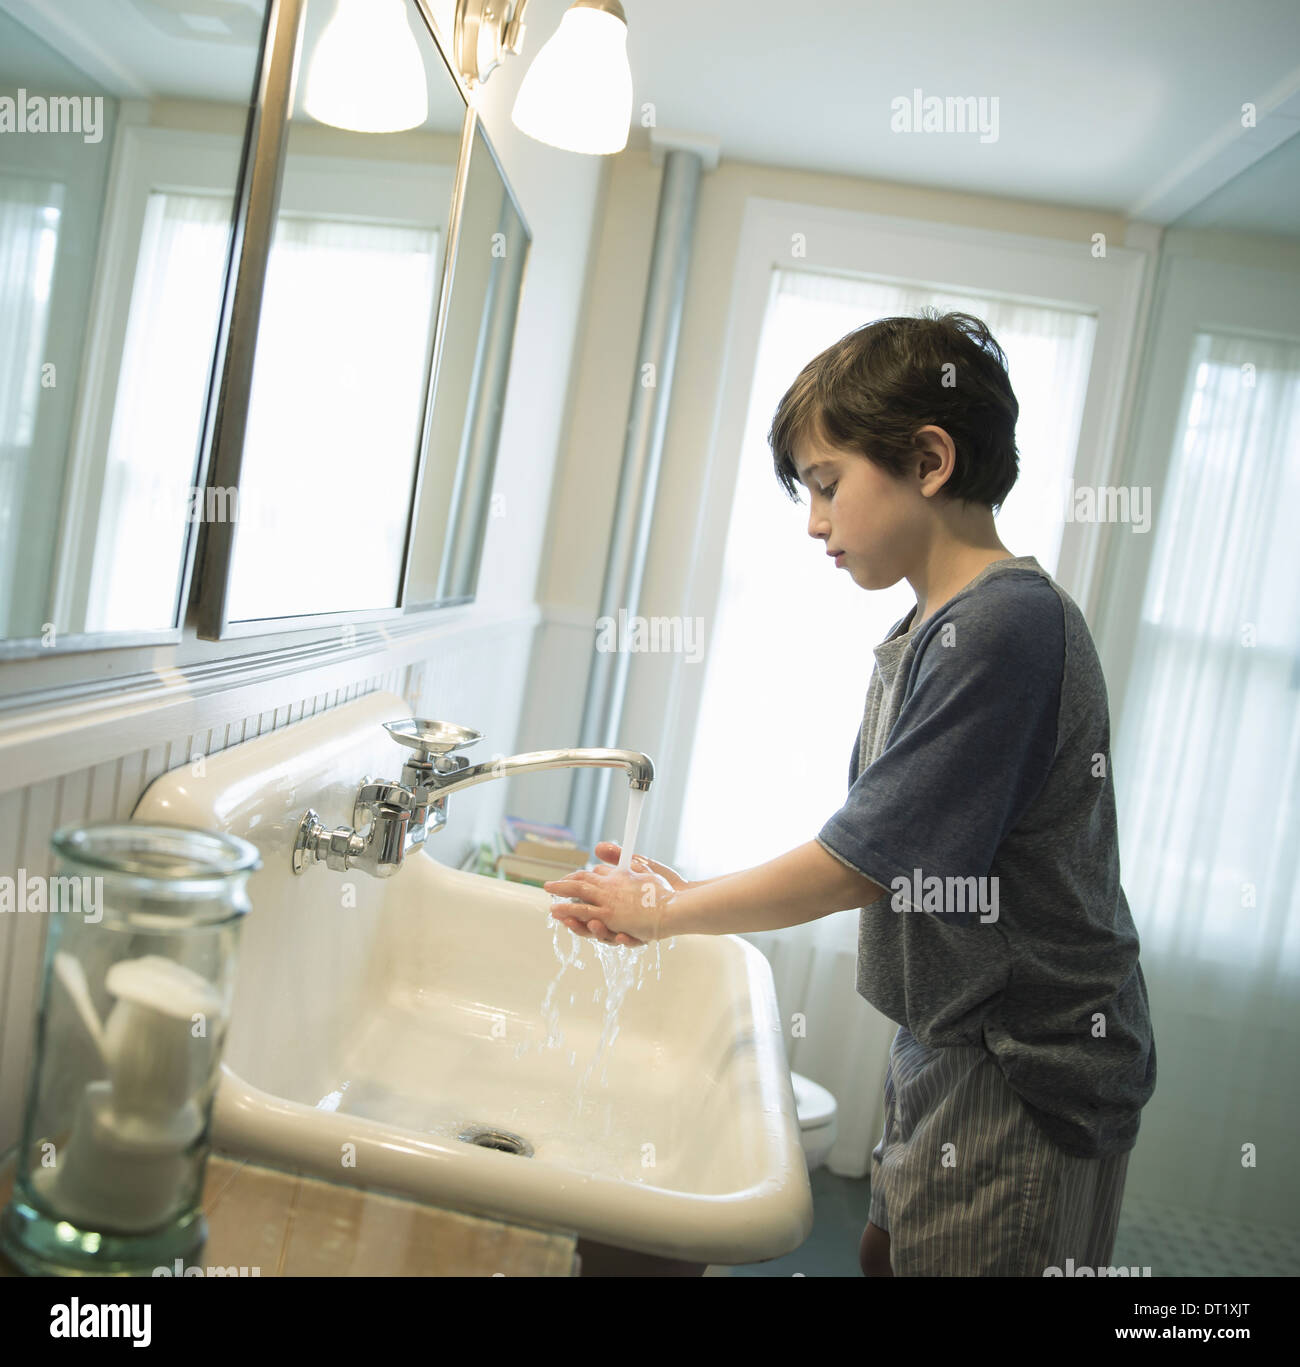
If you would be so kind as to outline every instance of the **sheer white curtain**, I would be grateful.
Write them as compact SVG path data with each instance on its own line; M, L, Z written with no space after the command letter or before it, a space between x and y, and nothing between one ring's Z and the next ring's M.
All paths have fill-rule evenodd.
M22 542L22 504L34 437L49 318L50 296L64 186L0 173L0 637L10 634L10 586L15 587L15 570Z
M298 579L286 574L279 519L302 519L326 530L352 514L386 530L376 541L380 569L396 577L406 517L432 315L428 306L438 268L438 231L282 215L277 228L268 270L238 509L241 525L232 578L232 617L306 611ZM152 192L147 204L111 431L88 603L87 631L169 624L177 588L174 578L157 574L158 564L179 564L187 510L190 499L221 296L231 214L230 198ZM324 556L312 570L315 584L330 566L351 581L339 584L330 601L339 608L374 602L373 567L357 577L345 561ZM216 517L234 514L223 500L211 510Z
M1299 1104L1300 1019L1295 1009L1300 973L1300 544L1292 525L1300 497L1300 345L1202 333L1195 339L1134 654L1133 676L1113 752L1126 892L1139 928L1157 1046L1158 1082L1142 1126L1160 1157L1129 1177L1147 1195L1210 1214L1295 1226L1300 1219L1300 1187L1289 1173ZM1242 1164L1245 1145L1255 1145L1258 1168Z
M916 601L907 583L866 595L807 536L807 503L791 504L775 479L766 435L779 398L805 363L844 334L876 318L916 313L923 305L969 312L985 320L1008 357L1010 378L1020 404L1020 477L997 519L1000 537L1015 555L1034 555L1049 573L1055 570L1063 526L1065 486L1073 467L1095 332L1094 318L1057 307L933 289L920 282L873 281L801 271L775 270L750 399L701 704L675 853L675 864L690 878L750 868L811 839L845 798L849 762L874 661L872 649ZM772 962L792 1067L828 1087L839 1101L839 1132L827 1165L839 1175L862 1176L883 1122L881 1090L893 1025L860 998L855 989L858 915L850 910L807 925L747 936ZM735 753L758 744L771 781L748 786L736 783ZM807 1014L806 1034L790 1036L792 1014Z
M423 409L421 401L435 321L441 234L439 230L283 215L277 223L262 311L239 498L239 526L232 566L229 613L232 619L300 614L305 612L373 607L390 588L396 600ZM290 565L286 549L290 528L311 525L319 532L319 554L310 565ZM354 525L369 528L363 559L336 553ZM312 583L312 602L303 597L304 578Z
M181 195L156 191L148 196L108 447L87 607L86 631L106 631L171 625L178 587L176 575L158 568L180 566L194 479L221 298L232 213L231 197Z

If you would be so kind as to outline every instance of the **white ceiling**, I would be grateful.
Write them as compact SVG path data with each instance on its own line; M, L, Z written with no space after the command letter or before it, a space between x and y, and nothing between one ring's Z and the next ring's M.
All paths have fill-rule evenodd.
M99 0L0 0L0 8L46 47L47 70L69 77L71 67L85 76L100 93L121 98L145 98L165 94L217 100L248 100L252 93L262 26L263 0ZM35 62L34 48L16 73L29 80L28 64Z
M1095 0L1082 5L1053 0L816 1L801 6L769 0L625 0L636 107L653 102L657 127L717 138L722 156L818 171L1109 210L1154 222L1170 222L1300 128L1300 4L1295 0ZM891 132L891 101L918 88L926 95L998 99L998 140L981 142L979 133ZM559 0L532 0L523 59L530 60L564 12ZM1239 109L1246 100L1259 105L1259 128L1241 130Z
M1107 210L1158 223L1172 223L1253 167L1235 196L1221 194L1215 204L1239 206L1253 230L1300 234L1300 185L1273 172L1296 158L1266 155L1300 130L1300 0L982 0L817 1L801 7L770 0L625 0L635 100L634 139L642 140L640 107L653 104L656 127L716 140L722 157L917 185ZM0 0L115 94L181 93L246 98L254 32L265 0ZM929 96L997 102L997 138L984 142L979 132L894 132L893 101ZM521 62L529 62L556 28L570 0L530 0ZM448 36L455 0L428 0ZM1241 128L1241 105L1258 105L1258 127ZM314 0L309 13L333 10L329 0Z
M1252 165L1177 220L1177 226L1183 227L1279 234L1300 240L1300 140L1300 136L1292 138Z

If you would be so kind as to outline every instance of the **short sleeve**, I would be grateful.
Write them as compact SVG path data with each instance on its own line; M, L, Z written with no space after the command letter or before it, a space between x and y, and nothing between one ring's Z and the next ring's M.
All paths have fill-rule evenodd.
M1064 611L1052 585L1042 580L1029 591L1009 580L1008 590L971 596L936 615L910 666L910 685L881 755L853 780L845 805L827 821L816 838L830 853L889 891L900 878L912 889L915 878L987 877L999 847L1045 783L1055 756L1065 648Z

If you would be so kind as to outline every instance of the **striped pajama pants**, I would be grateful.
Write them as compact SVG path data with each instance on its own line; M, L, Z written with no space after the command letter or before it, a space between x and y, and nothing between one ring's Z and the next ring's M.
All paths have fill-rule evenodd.
M885 1130L871 1157L869 1221L890 1234L890 1263L895 1276L1042 1276L1049 1267L1067 1271L1067 1261L1093 1269L1109 1267L1130 1153L1091 1159L1068 1155L1042 1134L986 1049L971 1047L929 1049L900 1026L892 1044L885 1084Z

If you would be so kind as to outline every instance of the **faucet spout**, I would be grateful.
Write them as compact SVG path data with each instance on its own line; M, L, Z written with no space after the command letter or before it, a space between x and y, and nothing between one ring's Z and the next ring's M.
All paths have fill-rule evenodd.
M605 748L567 748L543 751L529 752L485 762L445 775L434 773L430 780L430 793L440 798L475 784L516 774L561 768L592 767L622 768L628 772L630 788L647 792L654 778L653 762L646 754L629 750Z

